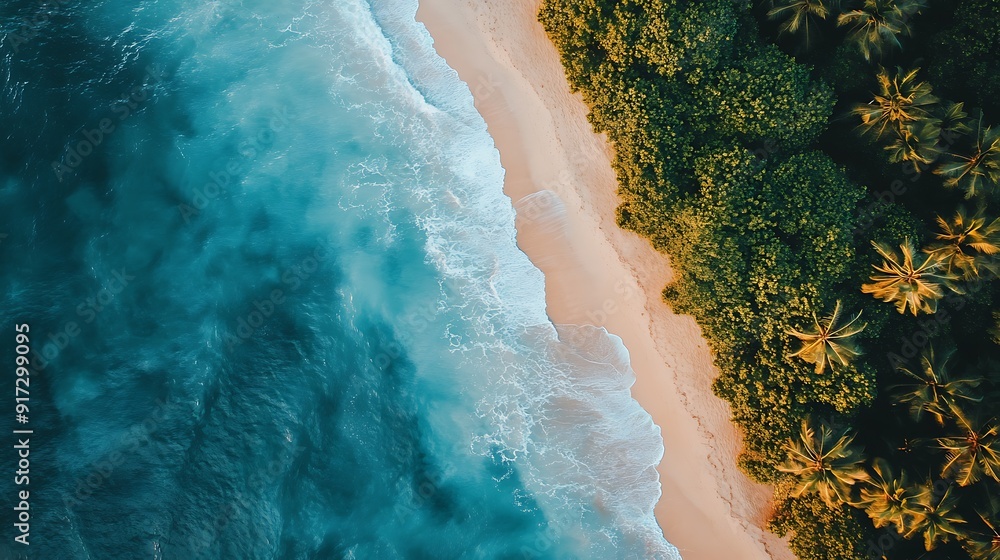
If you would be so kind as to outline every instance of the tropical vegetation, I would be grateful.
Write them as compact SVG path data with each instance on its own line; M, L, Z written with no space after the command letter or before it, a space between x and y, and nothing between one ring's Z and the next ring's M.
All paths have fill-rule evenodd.
M788 333L802 341L801 348L789 356L799 357L809 363L815 364L817 374L822 374L828 365L831 369L835 366L847 366L853 358L858 357L861 353L852 339L864 330L865 324L854 326L860 320L860 313L844 323L840 323L842 308L838 300L832 313L821 321L813 314L813 320L814 326L807 333L791 329Z
M1000 144L996 76L1000 71L1000 2L993 0L926 1L922 0L699 0L544 0L539 18L561 55L571 87L588 103L590 123L612 143L619 186L618 225L640 234L670 257L676 274L663 296L676 312L694 316L710 345L719 374L712 387L728 404L745 442L738 464L751 478L775 487L772 531L789 536L792 549L802 560L1000 559L1000 412L1000 312L994 303L998 295Z

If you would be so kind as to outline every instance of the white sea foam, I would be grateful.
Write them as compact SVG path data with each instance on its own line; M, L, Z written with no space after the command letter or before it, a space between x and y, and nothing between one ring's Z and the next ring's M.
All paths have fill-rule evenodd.
M414 213L427 236L426 253L443 276L442 303L448 307L448 333L462 370L470 373L462 381L464 395L475 396L480 420L470 442L478 453L500 453L552 522L539 547L553 540L578 543L576 553L585 558L680 558L675 548L665 541L652 513L661 491L656 468L664 452L659 429L629 393L634 378L622 340L597 327L553 326L545 315L544 276L515 244L515 211L502 189L504 174L497 151L467 87L434 51L429 33L414 21L417 0L375 0L371 9L384 37L371 43L383 56L381 67L410 98L409 115L385 119L386 137L405 138L427 154L428 165L415 171L417 189L401 198Z

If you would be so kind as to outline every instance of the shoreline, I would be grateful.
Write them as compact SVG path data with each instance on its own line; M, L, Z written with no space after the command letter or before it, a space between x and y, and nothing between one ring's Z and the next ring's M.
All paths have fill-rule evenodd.
M570 94L558 55L535 17L540 0L520 0L499 6L484 5L474 0L421 0L417 17L432 34L435 48L473 92L477 108L486 121L506 172L504 189L517 210L518 245L545 275L547 313L554 324L593 324L623 338L637 379L631 393L661 428L666 453L658 467L662 493L654 514L668 541L678 548L685 560L795 560L785 542L761 528L770 510L770 488L750 481L735 465L741 444L726 403L713 395L710 384L716 375L709 350L693 318L673 314L659 296L672 274L665 256L656 252L645 239L616 227L617 182L610 164L611 154L604 137L594 134L586 117L587 109L578 95Z

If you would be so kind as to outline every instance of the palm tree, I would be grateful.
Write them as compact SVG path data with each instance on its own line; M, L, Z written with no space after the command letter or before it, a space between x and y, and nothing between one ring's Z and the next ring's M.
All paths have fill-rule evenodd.
M964 207L959 207L950 222L938 215L937 222L940 231L934 236L937 242L928 247L927 252L938 256L943 262L948 273L960 273L965 280L978 279L983 271L988 270L996 274L997 270L996 256L1000 254L1000 219L996 219L988 223L981 208L974 216L969 216Z
M862 487L860 504L872 520L876 528L881 528L891 524L895 525L898 532L903 535L911 530L917 511L916 495L904 470L897 478L887 460L877 457L872 463L872 474L868 483Z
M921 311L930 314L936 312L938 301L943 298L945 287L958 291L952 283L958 277L946 271L939 255L918 253L910 240L906 239L900 246L901 253L898 254L885 244L873 241L872 244L883 259L882 265L872 265L878 273L871 276L872 283L862 285L861 291L884 301L894 303L899 313L904 314L909 309L915 317Z
M912 34L909 24L910 19L926 7L926 0L866 0L860 8L848 11L838 17L838 26L849 26L848 39L856 44L867 61L879 58L887 51L893 48L901 48L899 36L908 36Z
M771 20L783 20L779 27L779 32L783 34L801 34L806 48L810 47L816 34L817 20L824 20L828 18L831 12L835 7L830 0L773 0L771 9L766 13Z
M970 531L965 535L963 544L966 551L973 560L1000 560L1000 529L996 521L1000 516L1000 505L995 498L987 493L986 496L987 506L985 514L981 508L976 512L985 527L986 531Z
M893 143L884 148L890 152L889 160L893 163L910 162L915 172L920 173L939 157L938 141L941 135L940 120L930 118L923 121L906 125L896 131L896 137Z
M1000 129L985 125L981 110L975 122L973 134L974 144L970 153L966 154L956 153L948 153L949 159L934 171L945 178L945 185L949 187L958 187L965 191L966 199L988 191L995 189L1000 181Z
M881 138L889 127L897 131L903 131L906 126L916 124L932 118L932 111L938 100L932 93L930 83L917 81L918 68L906 72L897 67L895 75L891 76L883 68L877 76L879 90L868 104L857 105L851 112L861 117L864 132L877 131L877 137Z
M822 374L827 364L833 369L834 365L845 366L854 358L861 354L852 340L854 336L863 331L867 325L854 326L860 318L861 312L841 326L839 323L841 308L841 303L838 299L832 313L821 321L813 313L814 327L807 332L791 330L787 333L799 339L802 343L800 349L791 355L791 357L800 357L808 363L815 364L815 373Z
M813 429L808 420L803 420L798 440L789 440L787 445L788 457L785 463L778 467L779 471L794 475L798 481L791 494L796 497L815 492L831 507L841 503L850 503L851 488L858 482L867 479L868 475L861 466L864 459L860 450L852 445L854 436L848 435L847 430L835 431L824 423L820 423L818 431Z
M958 526L966 522L958 512L959 500L957 496L953 495L953 486L949 485L943 492L937 490L929 480L922 488L920 494L916 497L917 511L913 525L910 530L905 536L910 537L918 533L923 533L926 550L931 551L940 543L948 542L952 537L959 537L965 533Z
M1000 429L993 418L984 421L967 417L960 410L955 411L956 420L963 433L959 436L938 438L937 441L941 448L947 452L947 460L942 469L942 477L953 477L960 486L969 486L986 476L1000 483L1000 442L998 436Z
M937 354L932 346L922 353L920 361L921 369L919 373L906 368L898 368L898 371L913 381L896 385L890 388L897 391L896 402L908 405L912 418L919 423L925 413L931 414L940 425L944 425L946 417L950 417L961 405L982 401L981 397L974 396L975 390L981 383L980 379L957 377L953 378L947 364L956 352L952 347Z
M1000 560L1000 532L997 527L996 522L979 513L980 518L987 528L987 532L981 533L973 532L966 535L964 539L964 548L973 560Z
M940 125L942 139L946 144L951 145L958 137L971 133L971 128L967 125L968 116L964 109L964 103L960 102L948 102L943 107L940 113Z

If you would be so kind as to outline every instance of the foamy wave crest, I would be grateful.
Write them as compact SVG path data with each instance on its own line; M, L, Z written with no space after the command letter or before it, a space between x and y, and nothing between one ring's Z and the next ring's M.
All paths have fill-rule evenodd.
M398 86L410 90L413 118L386 122L388 137L405 137L426 151L429 164L418 171L418 189L400 196L400 203L413 211L427 237L426 253L442 275L442 302L449 313L446 329L461 370L469 375L460 380L464 394L475 398L478 418L469 439L474 451L498 457L531 493L524 502L537 504L551 521L546 533L538 538L536 554L541 557L557 541L581 558L680 558L675 548L665 541L652 513L661 491L656 468L664 452L659 429L629 393L635 378L622 340L597 327L553 326L545 314L544 277L515 244L515 210L502 190L503 171L495 148L468 88L434 51L429 33L415 21L416 0L375 0L370 9L384 36L384 58L397 64Z

